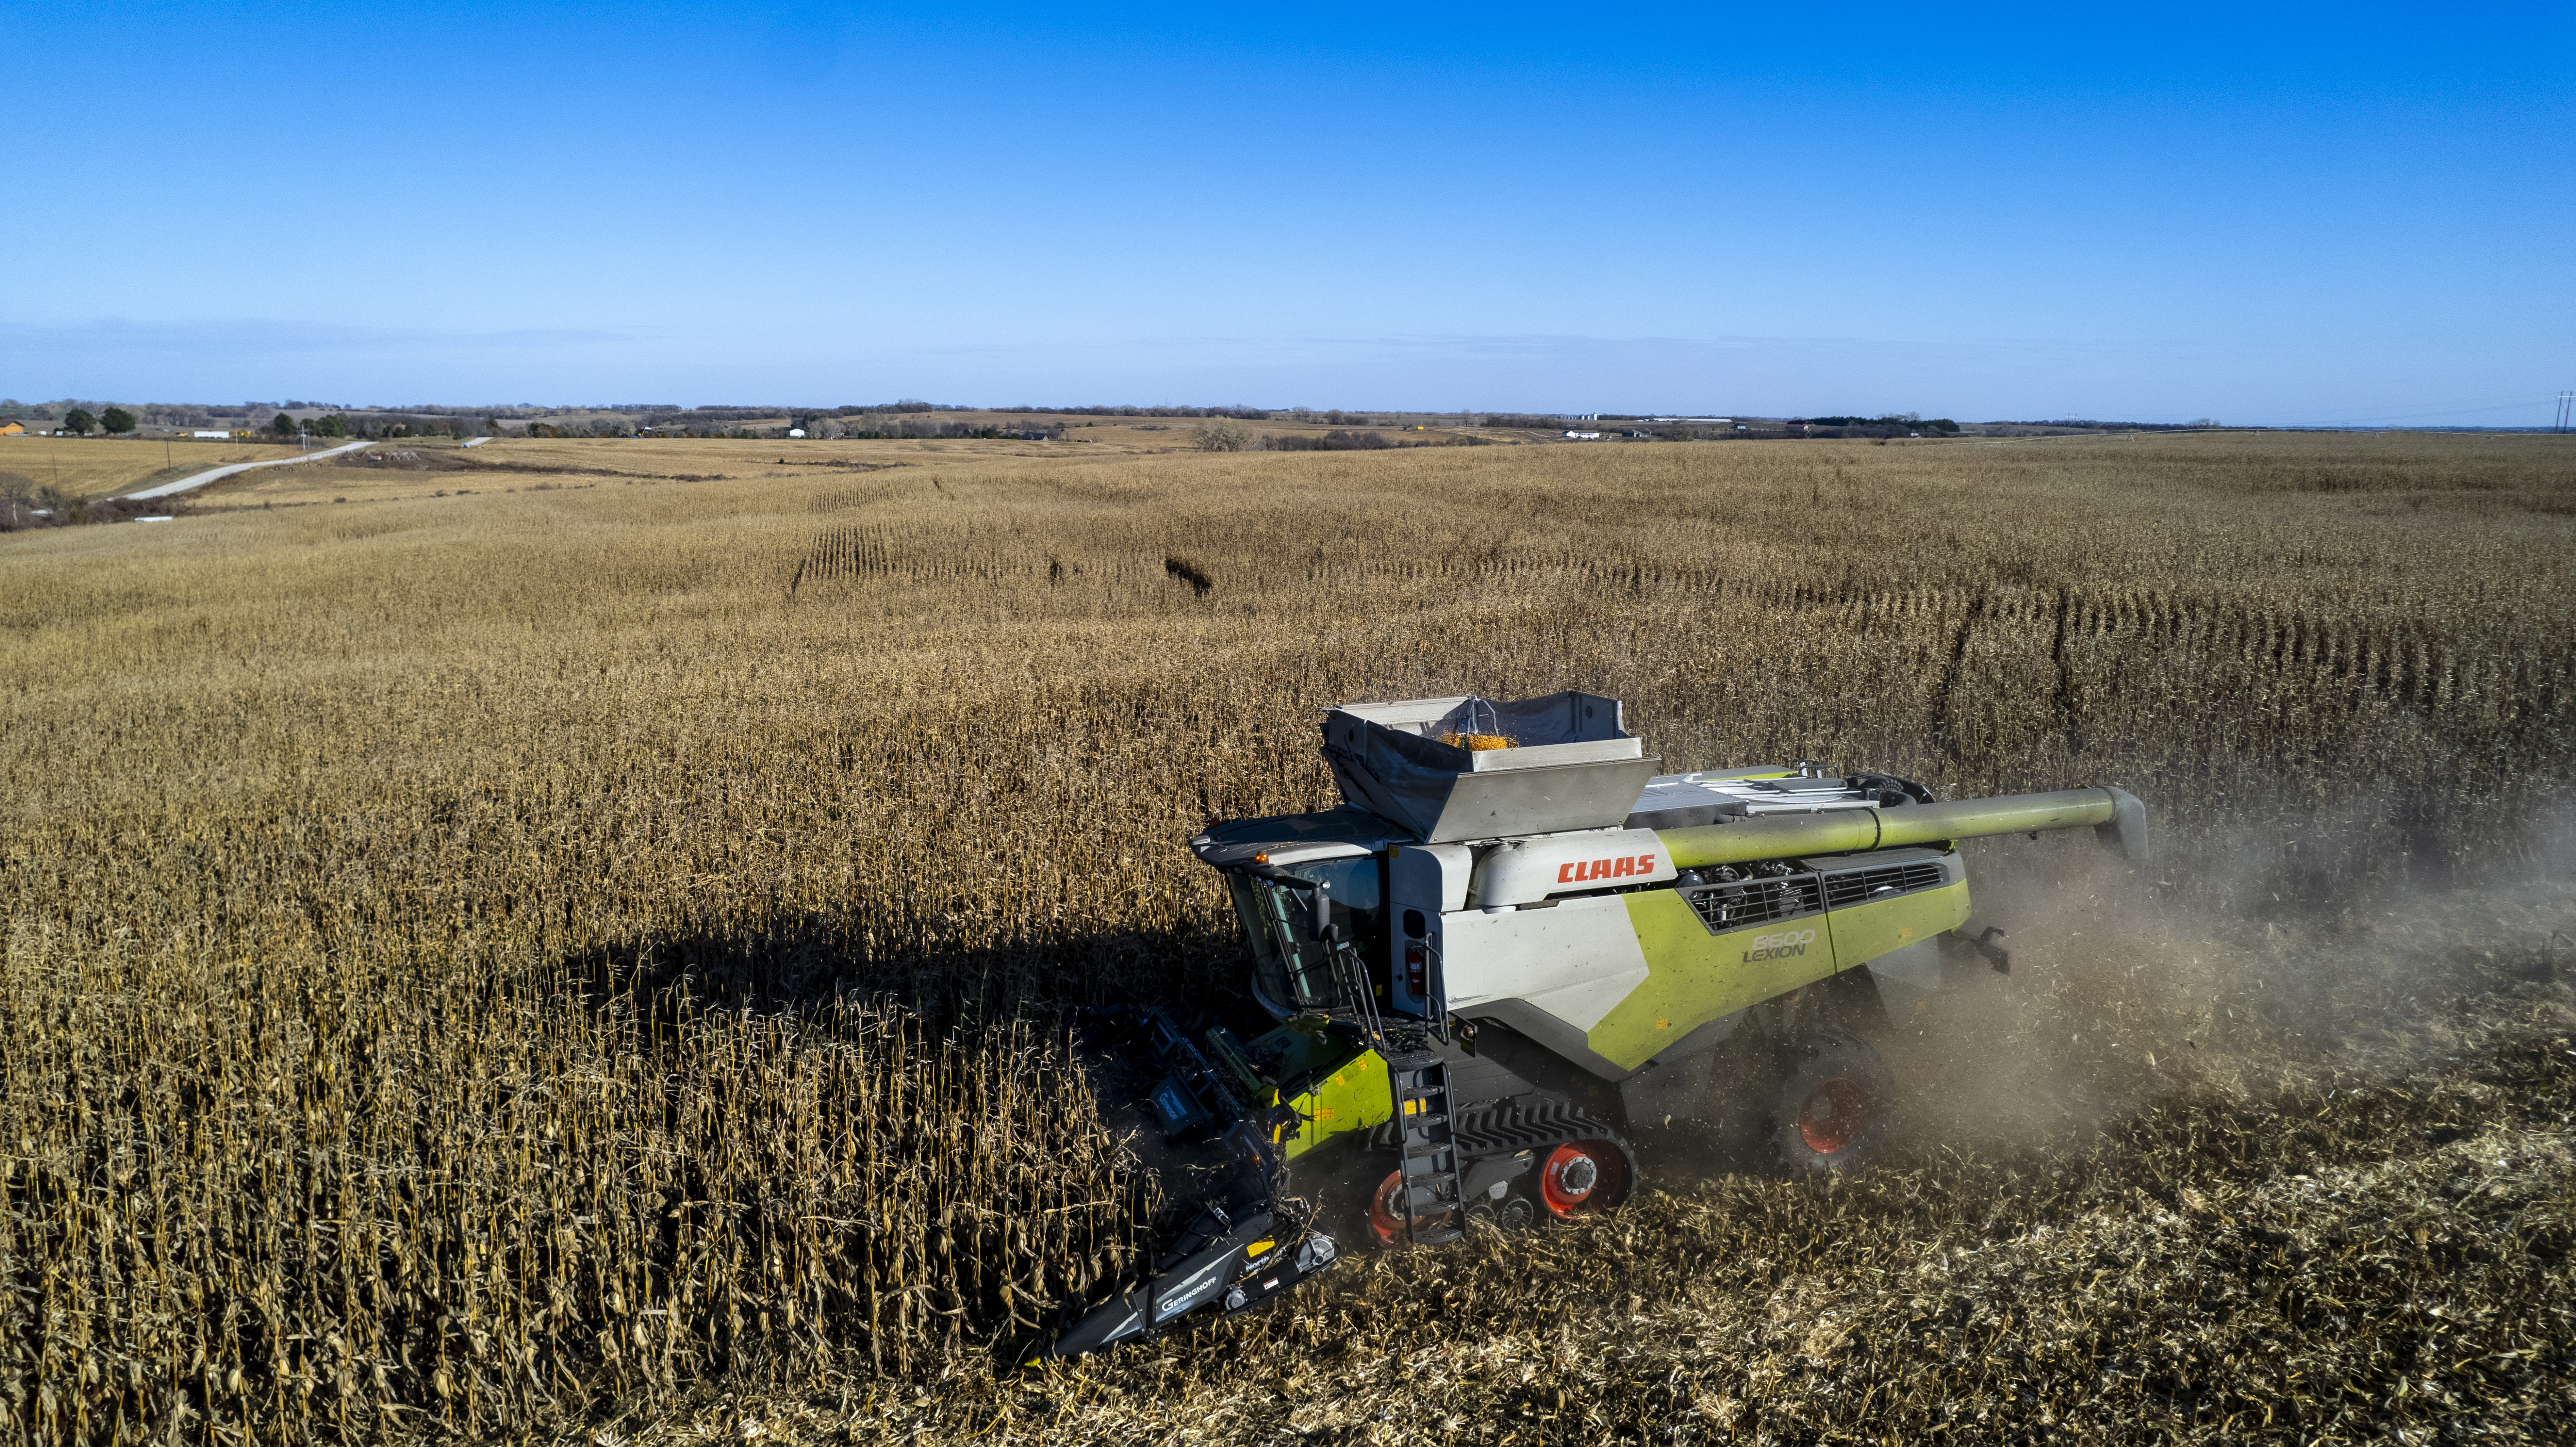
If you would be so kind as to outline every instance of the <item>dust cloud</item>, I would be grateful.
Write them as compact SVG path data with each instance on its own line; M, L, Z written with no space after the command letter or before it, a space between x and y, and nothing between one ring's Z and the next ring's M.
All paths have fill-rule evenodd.
M1906 1153L2006 1154L2087 1147L2109 1123L2172 1096L2214 1096L2249 1103L2298 1089L2348 1087L2437 1064L2480 1024L2504 1013L2543 1029L2576 1027L2576 882L2563 838L2527 851L2528 867L2449 888L2423 887L2368 898L2306 899L2259 886L2276 874L2280 851L2256 840L2229 851L2230 866L2260 906L2200 904L2210 891L2180 891L2151 864L2134 866L2073 839L1970 842L1975 929L2003 927L2010 973L1954 958L1937 993L1890 992L1890 1030L1882 1048L1906 1095Z

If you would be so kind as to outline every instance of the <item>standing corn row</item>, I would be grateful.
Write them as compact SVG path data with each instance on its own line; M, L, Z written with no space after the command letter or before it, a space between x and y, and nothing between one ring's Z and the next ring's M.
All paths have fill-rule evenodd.
M715 1376L789 1386L831 1372L903 1371L1034 1328L1060 1300L1130 1261L1137 1202L1063 1040L1016 1021L970 1035L934 1034L901 1009L849 1001L766 1019L707 1011L682 997L614 995L581 1009L565 979L478 985L394 957L358 967L275 947L242 955L76 963L57 950L12 971L0 1008L0 1139L0 1437L44 1445L233 1431L289 1440L385 1436L430 1422L478 1433L554 1422L604 1394L648 1404ZM185 1013L142 1010L132 988L151 974L187 976Z

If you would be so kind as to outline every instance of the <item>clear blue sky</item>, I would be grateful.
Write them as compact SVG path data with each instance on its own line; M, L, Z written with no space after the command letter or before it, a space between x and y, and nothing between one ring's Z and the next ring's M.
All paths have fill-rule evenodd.
M1251 402L1267 405L1800 412L1916 410L1928 415L2540 424L2576 374L2576 7L1554 8L603 7L590 5L130 6L0 0L8 79L0 87L0 396L352 402Z

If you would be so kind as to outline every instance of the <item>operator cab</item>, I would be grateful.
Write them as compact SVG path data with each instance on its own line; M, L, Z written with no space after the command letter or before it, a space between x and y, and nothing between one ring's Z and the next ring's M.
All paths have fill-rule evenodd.
M1335 981L1332 954L1317 928L1319 917L1364 967L1373 1006L1386 1015L1424 1019L1440 995L1439 961L1445 914L1463 908L1473 853L1462 846L1424 846L1367 812L1346 807L1325 813L1233 821L1212 827L1192 841L1193 852L1224 875L1253 959L1253 993L1264 1010L1277 1019L1348 1006Z
M1254 958L1253 993L1267 1012L1281 1020L1307 1010L1328 1008L1338 1003L1327 945L1316 936L1316 893L1320 890L1334 934L1355 946L1362 960L1375 964L1387 952L1382 859L1373 854L1282 867L1277 875L1264 876L1238 871L1228 873L1228 882ZM1372 982L1382 1008L1386 1003L1386 984L1381 977Z
M1322 813L1233 821L1213 826L1190 842L1197 856L1224 874L1254 960L1253 991L1262 1008L1278 1020L1340 1005L1329 949L1317 932L1318 920L1329 923L1336 937L1353 945L1368 969L1379 1008L1393 1008L1385 966L1389 956L1386 853L1403 837L1392 825L1365 811L1347 806Z

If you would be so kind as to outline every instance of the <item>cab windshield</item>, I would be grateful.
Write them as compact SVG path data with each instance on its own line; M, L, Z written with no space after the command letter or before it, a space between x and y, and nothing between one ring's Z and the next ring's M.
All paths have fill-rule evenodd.
M1228 873L1229 885L1255 961L1254 990L1264 1008L1281 1019L1301 1011L1339 1006L1327 947L1312 937L1313 892L1242 873ZM1321 886L1331 903L1332 919L1365 962L1383 961L1388 946L1381 860L1371 855L1288 866L1282 871Z

